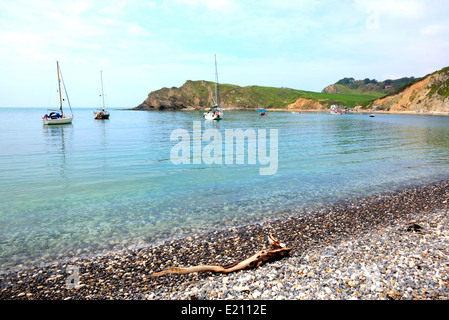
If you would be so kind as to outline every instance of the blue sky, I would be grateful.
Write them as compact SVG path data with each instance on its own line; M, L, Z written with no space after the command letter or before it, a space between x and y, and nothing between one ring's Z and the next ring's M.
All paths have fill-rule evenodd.
M344 77L386 79L393 79L405 76L422 76L449 65L449 2L445 0L298 0L294 1L280 0L168 0L158 1L136 0L0 0L0 107L53 107L56 103L56 59L60 62L72 106L98 108L100 101L100 70L102 70L107 104L108 108L131 108L141 103L149 92L164 87L180 86L187 80L214 80L214 53L217 55L220 82L241 85L284 86L302 90L318 91Z

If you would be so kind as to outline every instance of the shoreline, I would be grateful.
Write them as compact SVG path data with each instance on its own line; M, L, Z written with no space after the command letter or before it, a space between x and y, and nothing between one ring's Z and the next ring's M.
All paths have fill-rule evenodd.
M44 267L35 267L0 275L0 300L95 300L99 299L166 300L198 300L325 299L449 299L448 229L449 181L441 181L430 185L409 187L389 194L381 194L355 200L341 201L322 209L304 214L282 217L264 222L171 240L158 245L84 258L77 258L69 262L56 262ZM272 233L282 242L292 249L290 256L274 262L268 262L255 269L240 271L226 275L207 272L182 275L168 275L152 278L151 274L172 266L223 265L245 259L268 245L267 240L268 233ZM407 232L407 222L421 221L416 224L425 228L420 232ZM73 280L73 270L78 278L77 287L66 281Z
M433 116L449 116L449 112L427 111L387 111L381 110L363 109L359 111L351 111L347 114L359 114L363 115L368 114L380 114L403 115L410 115ZM301 109L269 108L264 108L268 112L287 112L310 113L330 113L330 109L313 109L307 110ZM192 111L205 112L210 109L191 108L187 108L175 110L156 110L136 109L132 108L130 109L116 109L114 110L129 111L155 111L159 112L174 111L183 111L187 112ZM252 109L230 108L222 108L225 112L230 111L239 111L252 112L256 110L256 108Z
M364 115L375 114L380 114L403 115L421 115L428 116L449 116L449 112L444 112L430 111L426 112L406 111L386 111L380 110L364 109L359 111L349 111L348 115L349 114L360 114ZM272 112L282 111L283 112L289 112L310 113L330 113L329 109L312 110L292 109L266 109L267 111Z

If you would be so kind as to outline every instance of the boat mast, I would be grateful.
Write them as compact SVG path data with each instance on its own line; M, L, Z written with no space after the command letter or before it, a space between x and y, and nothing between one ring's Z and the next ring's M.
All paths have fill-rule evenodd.
M62 102L61 90L60 81L60 74L59 67L59 63L57 60L57 65L58 81L59 94L60 102L60 107L61 115L63 115Z
M217 108L220 108L219 93L218 77L217 64L216 54L214 55L215 59L215 78L216 82L215 85L215 89Z
M100 70L101 77L101 81L102 95L103 109L105 109L104 97L103 86L102 71Z

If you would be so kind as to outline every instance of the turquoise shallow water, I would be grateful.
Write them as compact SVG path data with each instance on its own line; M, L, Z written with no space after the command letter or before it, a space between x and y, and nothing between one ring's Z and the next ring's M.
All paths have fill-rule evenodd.
M295 114L284 112L269 113L267 117L260 117L257 112L226 111L225 120L218 122L204 122L201 112L156 112L112 110L110 120L94 121L91 109L74 109L75 118L72 125L58 126L42 126L40 119L47 110L0 108L0 271L23 265L47 263L53 260L98 253L162 241L167 238L268 219L282 214L314 208L331 202L383 192L418 183L432 183L448 176L449 152L449 117L393 115L378 115L374 118L359 114L335 115L311 113ZM186 129L193 141L193 121L201 121L201 130L216 129L225 139L225 129L278 130L278 169L275 175L259 175L259 169L268 165L227 163L218 164L172 164L169 153L178 142L169 139L175 129ZM210 142L203 142L203 150ZM248 142L244 150L248 155Z

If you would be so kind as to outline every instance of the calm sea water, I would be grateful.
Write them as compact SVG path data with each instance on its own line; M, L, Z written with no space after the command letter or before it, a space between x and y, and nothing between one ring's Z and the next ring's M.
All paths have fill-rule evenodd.
M256 112L227 111L222 122L204 122L201 112L156 112L112 110L110 120L94 121L91 109L75 109L73 125L42 126L41 117L47 110L0 108L0 272L22 265L38 264L135 246L142 246L174 237L258 221L325 205L331 202L383 192L418 183L435 182L449 175L449 117L392 115L337 115L306 113L273 112L262 118ZM170 159L170 151L178 143L169 139L175 129L193 130L193 121L202 121L202 130L216 129L224 135L225 129L278 129L278 169L275 175L263 176L259 174L260 164L188 164L174 165Z

